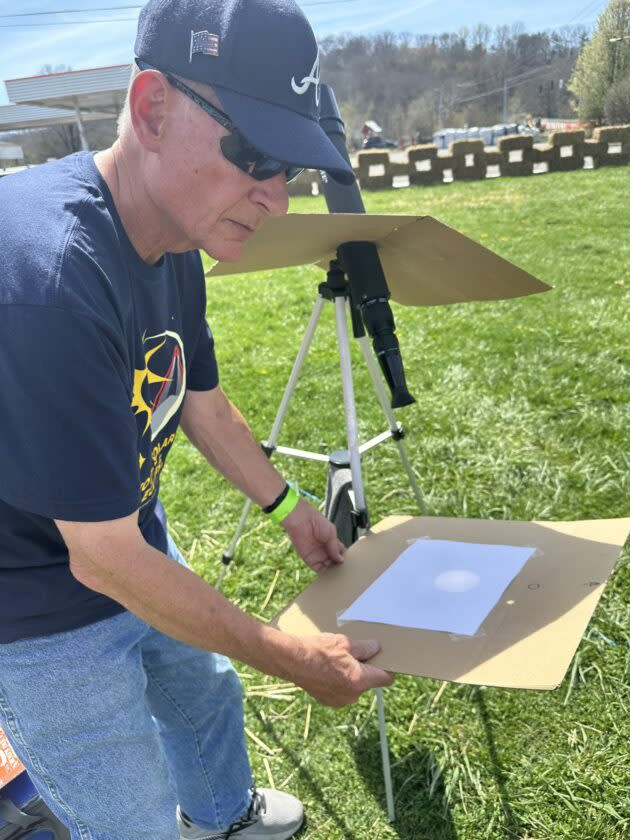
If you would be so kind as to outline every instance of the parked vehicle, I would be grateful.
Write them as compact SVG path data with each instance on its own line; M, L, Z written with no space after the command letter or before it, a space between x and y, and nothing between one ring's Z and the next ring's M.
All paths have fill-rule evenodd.
M398 148L398 144L393 141L378 135L372 135L365 138L362 145L362 149L394 149Z

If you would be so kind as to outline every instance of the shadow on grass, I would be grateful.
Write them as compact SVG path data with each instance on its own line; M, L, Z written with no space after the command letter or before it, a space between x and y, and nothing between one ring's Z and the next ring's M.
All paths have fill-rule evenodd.
M451 815L441 769L431 750L422 749L400 758L390 753L397 820L390 827L390 831L402 840L459 840ZM258 711L252 709L266 738L282 748L283 753L299 770L300 777L309 788L311 793L325 809L330 820L345 840L365 840L364 834L356 834L338 807L338 801L329 797L308 768L302 764L300 753L288 745L274 725L261 717ZM383 811L383 819L387 820L386 800L382 770L380 744L378 732L373 732L353 741L348 740L349 749L354 755L358 771ZM295 838L304 837L309 831L308 820Z
M403 757L390 753L396 816L395 822L391 824L391 831L402 840L458 840L458 835L452 819L441 768L432 752L428 749L420 748ZM382 803L383 811L387 810L378 731L362 737L352 745L358 770L378 801Z
M500 801L502 811L504 816L506 837L511 838L518 838L526 836L525 828L519 820L512 809L506 790L506 776L497 749L493 731L492 723L481 688L475 688L473 696L478 709L481 723L483 727L493 774Z
M421 747L410 751L405 755L390 754L396 814L396 820L390 827L391 832L402 840L458 840L458 834L453 820L442 767L431 750ZM503 830L505 839L526 837L526 830L513 811L507 792L507 779L495 741L492 722L482 691L477 687L472 694L485 735L494 779L503 815ZM326 794L313 774L302 763L299 751L292 749L282 737L277 728L252 709L267 737L281 747L284 754L299 770L300 777L309 788L312 795L325 808L330 820L345 840L366 840L355 833L338 807L339 803ZM348 739L348 745L354 756L357 770L381 807L386 820L386 800L378 730L374 730L355 740ZM307 822L297 837L305 836L309 828Z
M433 752L421 745L418 749L411 750L405 755L390 754L396 814L396 820L392 827L393 832L402 840L457 840L458 834L452 818L443 770ZM485 702L483 691L479 688L474 688L472 698L477 708L487 746L491 772L493 776L502 816L502 836L507 840L513 840L527 836L527 830L514 812L507 790L507 778L496 743L492 719ZM385 794L379 735L376 730L350 745L354 752L358 770L372 791L375 798L385 806Z
M257 710L252 710L265 734L265 737L275 742L276 745L281 747L284 755L290 760L294 767L299 767L299 775L303 782L307 784L312 794L325 808L330 820L339 831L345 840L364 840L360 836L354 833L337 807L337 802L326 795L322 788L308 768L302 764L302 757L297 750L291 748L279 734L277 727L262 718ZM298 838L304 837L309 832L308 813L302 829L294 836Z

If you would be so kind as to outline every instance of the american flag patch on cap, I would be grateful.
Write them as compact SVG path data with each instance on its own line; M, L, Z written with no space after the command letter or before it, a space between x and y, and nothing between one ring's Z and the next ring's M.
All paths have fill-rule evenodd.
M219 55L219 37L205 30L198 32L191 31L191 38L189 62L191 64L194 54L201 54L218 57Z

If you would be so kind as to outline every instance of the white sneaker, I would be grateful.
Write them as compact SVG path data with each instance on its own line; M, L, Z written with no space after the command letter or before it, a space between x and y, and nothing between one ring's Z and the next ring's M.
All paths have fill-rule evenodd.
M247 811L227 828L214 830L205 829L193 823L181 810L178 805L177 812L178 826L181 840L227 840L234 837L238 840L289 840L297 831L304 821L304 813L302 804L296 797L276 790L263 788L259 789L253 788L251 801Z

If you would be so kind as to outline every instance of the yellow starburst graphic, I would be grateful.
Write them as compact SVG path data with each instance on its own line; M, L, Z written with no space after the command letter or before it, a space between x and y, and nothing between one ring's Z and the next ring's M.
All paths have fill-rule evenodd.
M145 354L145 368L142 370L136 369L134 373L133 396L131 407L135 409L135 415L137 416L142 413L146 413L147 419L143 435L150 429L153 412L152 408L145 400L142 394L142 389L145 382L151 384L170 381L168 377L163 377L153 372L149 368L149 362L152 356L160 350L165 344L166 339L157 346Z

